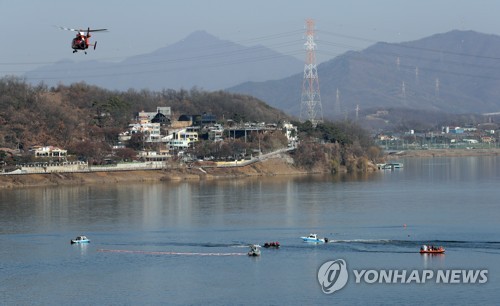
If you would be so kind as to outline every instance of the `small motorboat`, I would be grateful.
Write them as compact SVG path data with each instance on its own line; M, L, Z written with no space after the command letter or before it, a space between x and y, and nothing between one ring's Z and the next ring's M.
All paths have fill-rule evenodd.
M305 237L305 236L300 238L303 239L304 242L321 243L326 243L328 242L328 238L318 238L317 234L309 234L309 236Z
M261 253L258 245L252 244L254 245L250 245L250 249L248 253L248 256L260 256Z
M277 241L275 242L268 242L264 243L263 247L268 248L278 248L280 247L280 243Z
M445 249L441 246L438 247L432 246L423 245L420 249L420 254L443 254L445 251Z
M86 236L80 235L82 236L77 236L76 238L71 240L71 244L75 244L90 243L90 241Z

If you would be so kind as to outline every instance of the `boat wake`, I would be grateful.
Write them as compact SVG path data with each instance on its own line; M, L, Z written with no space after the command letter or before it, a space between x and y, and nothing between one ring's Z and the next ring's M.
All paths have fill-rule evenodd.
M97 252L114 253L140 254L149 255L167 255L190 256L240 256L247 255L247 253L225 252L226 253L216 252L182 252L160 251L153 251L131 250L109 249L98 249Z
M366 252L377 253L415 253L423 245L443 246L447 251L452 250L467 250L477 252L496 254L500 254L500 241L435 240L405 240L383 239L332 239L327 243L315 244L298 242L290 244L283 245L283 248L290 251L302 249L312 249L324 250L329 252L333 250L342 251ZM192 250L197 252L192 254L205 254L219 252L231 249L247 249L252 243L240 241L234 241L230 243L190 242L147 242L120 244L105 244L109 249L116 248L127 248L127 247L148 249L152 247L157 248L172 248L179 251L179 255L186 255ZM166 252L172 255L176 252ZM211 248L216 252L210 251ZM186 251L185 254L180 254Z
M221 243L199 242L158 242L149 242L127 243L109 243L104 245L125 246L138 246L149 247L153 246L158 247L192 247L211 248L215 248L238 247L243 247L248 248L249 243L241 243L237 242L229 243Z
M426 241L406 240L376 239L347 239L345 240L331 240L331 243L337 245L335 246L362 252L378 252L382 253L386 252L395 253L411 253L415 252L415 248L424 245L444 246L447 249L466 249L479 252L487 252L496 254L500 254L500 241L474 241L442 240L430 240Z

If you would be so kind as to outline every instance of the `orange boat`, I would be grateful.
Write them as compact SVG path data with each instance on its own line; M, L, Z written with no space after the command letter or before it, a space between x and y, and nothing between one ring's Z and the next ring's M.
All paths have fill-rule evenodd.
M423 245L420 249L420 254L443 254L445 251L445 249L441 246L438 247L430 246Z

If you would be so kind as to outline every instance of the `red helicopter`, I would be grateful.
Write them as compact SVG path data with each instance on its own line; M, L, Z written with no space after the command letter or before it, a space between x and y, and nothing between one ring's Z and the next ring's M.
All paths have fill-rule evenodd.
M91 32L107 31L107 29L92 29L92 31L89 27L86 32L83 30L72 29L72 28L59 27L60 29L77 32L76 37L72 39L71 46L73 50L73 54L74 53L78 52L78 50L83 50L86 55L87 53L86 48L87 50L89 46L93 46L94 51L98 42L90 43L89 40L91 36Z

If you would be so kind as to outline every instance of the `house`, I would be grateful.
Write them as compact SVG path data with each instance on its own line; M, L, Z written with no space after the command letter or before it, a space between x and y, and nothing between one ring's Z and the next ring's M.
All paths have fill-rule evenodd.
M169 107L162 107L158 106L156 112L145 112L144 110L139 112L137 117L137 121L140 123L148 123L153 122L154 119L157 118L156 120L161 120L166 122L170 122L171 118L171 108Z
M201 116L201 125L206 125L215 124L216 122L216 116L212 114L208 113L203 113Z
M223 140L223 135L224 129L222 125L218 124L214 124L214 125L208 128L208 139L215 142L218 142Z
M131 137L131 135L138 133L142 133L144 136L144 142L161 142L161 128L160 123L137 123L135 124L129 124L129 130L119 135L119 141L128 141Z
M149 121L152 123L159 123L162 125L170 125L171 123L171 122L170 118L166 116L162 113L158 113Z
M168 151L174 154L181 152L182 152L188 148L189 148L191 141L188 139L172 139L167 142L167 147Z
M183 129L178 132L177 132L176 136L173 136L177 139L189 139L191 143L192 142L197 142L198 140L199 131L199 127L188 127L185 129Z
M290 123L283 123L283 128L286 138L287 136L289 146L290 146L294 147L298 141L298 132L297 127Z
M36 146L31 149L35 157L48 157L65 158L67 155L67 150L61 149L57 147L51 146Z
M199 127L186 127L188 128L183 128L172 131L166 136L162 138L162 142L166 142L167 149L171 154L175 155L185 151L187 149L193 145L193 143L199 141Z

